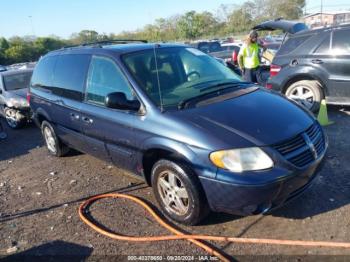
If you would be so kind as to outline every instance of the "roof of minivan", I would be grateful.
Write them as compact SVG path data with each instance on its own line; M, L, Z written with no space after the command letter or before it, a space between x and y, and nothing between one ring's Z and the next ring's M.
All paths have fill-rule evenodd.
M112 52L121 54L135 52L144 50L153 49L154 47L158 48L171 47L185 47L189 45L180 44L164 43L153 43L141 44L137 44L131 43L133 44L116 44L97 46L93 45L85 46L84 45L73 47L64 48L50 52L49 54L63 53L67 52L69 53L80 52L83 50L86 52L93 53L97 51L97 52L102 50L106 51L107 50L113 51Z

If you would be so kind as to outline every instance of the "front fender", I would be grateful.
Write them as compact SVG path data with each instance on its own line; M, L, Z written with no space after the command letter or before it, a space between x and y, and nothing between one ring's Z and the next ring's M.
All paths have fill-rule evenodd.
M163 137L153 137L144 141L143 146L143 152L153 149L160 149L168 151L181 156L187 163L189 163L197 175L206 177L215 178L217 170L217 168L210 162L209 158L210 150L193 146L192 146L173 140Z

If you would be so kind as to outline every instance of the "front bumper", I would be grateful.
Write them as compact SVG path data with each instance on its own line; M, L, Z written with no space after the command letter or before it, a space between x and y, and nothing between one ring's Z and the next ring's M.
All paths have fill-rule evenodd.
M296 197L306 190L311 184L318 172L322 167L324 155L323 156L303 170L284 171L284 173L280 170L276 172L281 172L274 181L266 183L248 184L240 184L201 177L200 180L205 191L210 208L214 211L222 212L246 216L260 213L264 213L272 209L280 206L284 204L288 201ZM275 172L277 171L273 169L269 171L261 171L261 173ZM262 175L264 174L256 174L256 176ZM222 172L226 171L218 171Z

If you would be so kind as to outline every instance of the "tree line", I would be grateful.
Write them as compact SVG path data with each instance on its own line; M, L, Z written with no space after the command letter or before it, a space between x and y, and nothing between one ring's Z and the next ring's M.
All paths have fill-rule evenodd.
M249 0L240 5L221 5L216 12L210 12L206 11L202 12L190 11L180 15L176 15L166 18L155 19L154 23L146 25L142 28L134 31L124 31L118 34L109 34L101 33L91 30L83 30L78 33L74 33L67 39L63 39L55 36L45 37L26 36L22 37L17 36L6 39L0 36L0 64L6 65L15 63L35 61L48 52L65 46L112 39L144 39L150 41L185 41L206 38L219 37L236 35L248 32L253 26L266 20L274 19L280 17L293 20L298 19L303 15L303 9L305 6L305 0Z

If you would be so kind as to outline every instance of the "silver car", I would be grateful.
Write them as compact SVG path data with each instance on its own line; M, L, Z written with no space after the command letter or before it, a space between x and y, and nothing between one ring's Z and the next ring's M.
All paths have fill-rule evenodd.
M32 75L33 69L16 69L0 72L0 110L1 114L5 117L7 123L11 128L16 129L23 127L27 123L31 116L29 104L27 101L26 97L30 81Z

